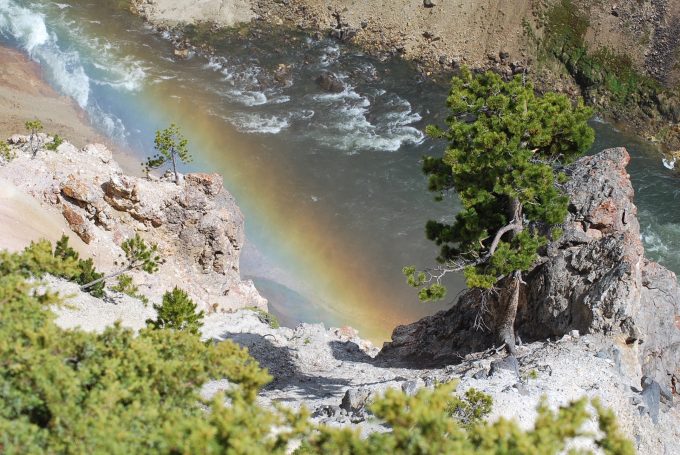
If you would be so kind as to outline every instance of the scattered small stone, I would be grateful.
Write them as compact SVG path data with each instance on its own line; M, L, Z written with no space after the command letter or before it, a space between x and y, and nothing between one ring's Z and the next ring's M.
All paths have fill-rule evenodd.
M478 380L485 379L489 376L489 372L488 371L484 369L480 369L475 373L473 374L473 378Z
M422 379L425 386L426 387L431 388L435 386L437 382L436 378L435 378L431 376L424 376Z
M416 379L418 380L412 380L406 381L401 384L401 389L406 395L412 396L416 394L419 388L425 385L422 380Z
M509 355L503 359L494 361L491 364L489 376L492 376L499 372L503 370L513 371L519 378L519 364L517 359L514 355Z
M659 412L660 406L661 390L659 384L654 380L648 377L643 377L642 384L643 389L641 395L647 410L654 424L658 424Z
M520 382L515 383L512 387L518 391L520 395L525 396L529 396L530 392L524 383Z
M348 412L356 412L360 410L366 406L371 395L371 391L364 387L356 389L348 389L345 394L341 401L340 408Z
M608 359L610 358L609 353L607 350L599 350L595 355L595 357L603 359Z

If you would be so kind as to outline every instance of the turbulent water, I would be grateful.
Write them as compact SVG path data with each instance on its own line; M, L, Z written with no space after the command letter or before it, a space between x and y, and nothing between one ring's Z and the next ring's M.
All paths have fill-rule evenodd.
M249 245L243 255L243 273L252 277L284 322L316 321L357 326L363 335L382 340L397 323L408 322L447 305L430 306L419 304L399 273L404 264L423 266L432 263L437 249L424 239L423 226L427 218L446 219L454 214L455 201L436 204L428 194L418 165L422 155L440 151L444 145L424 137L422 130L426 124L442 122L446 115L443 103L447 88L422 80L412 68L400 61L381 62L329 40L315 40L301 33L268 31L246 36L236 31L214 38L215 54L210 57L191 54L187 60L176 57L168 41L112 2L65 0L61 2L0 0L0 34L3 43L21 49L42 65L46 79L86 110L95 126L142 157L151 154L153 131L172 122L180 124L189 138L197 159L190 169L220 172L245 213ZM650 255L680 273L680 261L674 253L680 243L680 179L662 166L659 156L650 146L596 122L598 139L594 149L626 144L633 156L630 170L635 186L644 241ZM335 73L346 88L338 93L325 93L314 81L323 70ZM460 276L450 280L451 296L463 287Z

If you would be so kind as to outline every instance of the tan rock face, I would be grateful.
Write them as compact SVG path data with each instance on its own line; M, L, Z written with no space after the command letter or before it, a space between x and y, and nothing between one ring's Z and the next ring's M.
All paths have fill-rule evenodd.
M71 228L86 244L90 244L94 238L91 227L85 218L68 205L63 205L62 214Z
M106 147L100 144L89 145L80 151L66 141L57 153L39 153L35 160L23 152L10 163L0 168L0 175L59 211L73 232L88 244L97 246L99 259L109 264L122 255L120 244L138 232L149 242L156 243L165 262L157 273L150 276L140 272L135 274L135 280L150 298L159 300L165 291L177 285L185 289L203 310L220 311L253 306L266 309L267 304L250 281L241 281L239 274L239 259L245 240L243 217L234 199L224 188L222 178L217 174L188 174L176 185L173 181L152 180L124 175Z
M80 179L71 174L61 186L61 193L66 196L84 204L91 204L101 198L102 194L102 190L94 184L92 182Z

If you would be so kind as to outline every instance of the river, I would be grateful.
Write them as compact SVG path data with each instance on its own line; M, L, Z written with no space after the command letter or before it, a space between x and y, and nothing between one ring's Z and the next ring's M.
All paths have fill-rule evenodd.
M387 339L393 327L449 306L464 285L461 276L451 277L449 299L437 304L420 304L400 273L404 265L426 266L433 263L437 248L423 237L426 219L450 219L455 213L455 197L438 204L425 190L426 184L418 163L423 155L440 153L445 144L426 138L421 132L427 124L444 122L446 87L421 78L409 64L398 60L380 61L362 54L359 50L325 39L317 40L301 32L269 30L253 35L235 31L214 37L215 55L178 58L169 40L117 5L125 2L64 0L59 2L0 0L0 44L18 48L40 63L47 80L59 91L71 97L88 113L93 125L142 160L153 153L153 131L176 122L188 137L195 161L182 170L220 172L245 215L248 242L242 257L242 275L253 279L261 293L270 300L270 309L288 326L301 321L355 326L363 336L378 341ZM660 156L651 145L602 123L592 122L598 133L594 150L625 144L633 157L629 170L633 179L643 237L649 256L680 273L680 259L676 253L680 242L680 178L662 165ZM345 87L341 93L325 93L314 81L323 70L337 74Z

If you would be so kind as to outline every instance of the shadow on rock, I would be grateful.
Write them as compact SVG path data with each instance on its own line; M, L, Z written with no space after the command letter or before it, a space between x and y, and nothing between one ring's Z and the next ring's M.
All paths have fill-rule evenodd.
M262 335L251 333L236 333L226 332L221 335L220 339L229 339L247 349L252 357L259 363L261 367L266 369L273 378L272 382L264 387L264 391L286 391L286 397L280 397L280 401L296 401L302 399L319 399L343 393L350 383L348 380L308 375L300 371L294 359L298 356L297 349L274 345L274 337L270 335Z
M354 362L371 364L375 364L375 360L359 347L357 343L350 341L338 341L336 340L329 343L333 356L336 360Z

